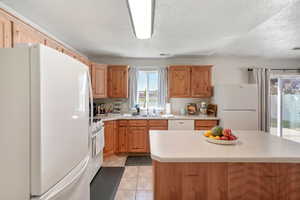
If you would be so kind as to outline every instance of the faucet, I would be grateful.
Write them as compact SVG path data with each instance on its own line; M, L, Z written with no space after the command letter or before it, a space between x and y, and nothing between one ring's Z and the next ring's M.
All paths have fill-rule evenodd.
M138 104L135 105L135 106L137 114L138 115L140 115L140 108Z

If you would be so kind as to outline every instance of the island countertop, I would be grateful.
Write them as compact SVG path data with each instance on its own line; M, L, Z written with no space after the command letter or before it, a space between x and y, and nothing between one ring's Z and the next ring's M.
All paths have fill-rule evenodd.
M152 159L161 162L253 162L276 163L300 163L300 144L295 142L280 138L263 132L255 131L233 131L235 135L239 137L239 142L235 145L219 145L210 143L206 141L203 135L204 131L150 131L150 139L151 155Z

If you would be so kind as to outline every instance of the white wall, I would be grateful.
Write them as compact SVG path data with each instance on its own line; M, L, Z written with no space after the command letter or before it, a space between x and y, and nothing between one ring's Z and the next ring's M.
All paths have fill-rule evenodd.
M213 85L224 84L248 83L248 73L247 69L253 67L285 68L300 68L300 60L282 59L266 59L255 57L240 57L226 56L228 57L220 56L201 56L203 57L179 58L157 59L147 59L125 58L106 57L102 57L91 59L94 61L99 63L112 64L127 64L130 66L164 66L181 64L192 65L213 65ZM172 112L176 114L180 113L180 108L184 107L188 103L198 103L204 100L204 99L171 99L170 102L172 105ZM210 100L205 99L205 102Z

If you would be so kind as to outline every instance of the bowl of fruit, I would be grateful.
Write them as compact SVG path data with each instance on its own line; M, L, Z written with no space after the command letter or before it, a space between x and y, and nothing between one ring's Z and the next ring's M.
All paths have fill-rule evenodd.
M238 140L238 138L233 134L231 129L224 129L218 125L210 130L206 131L204 134L206 141L210 142L211 143L217 144L228 145L236 144Z

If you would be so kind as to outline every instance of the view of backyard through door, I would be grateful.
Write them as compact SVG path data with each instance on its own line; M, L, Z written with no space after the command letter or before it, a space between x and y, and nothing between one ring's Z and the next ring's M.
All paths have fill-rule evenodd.
M300 75L282 75L278 76L272 76L270 79L270 133L278 136L298 142L300 142Z

